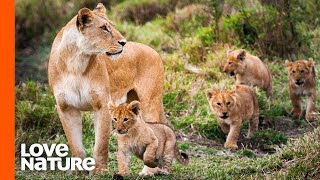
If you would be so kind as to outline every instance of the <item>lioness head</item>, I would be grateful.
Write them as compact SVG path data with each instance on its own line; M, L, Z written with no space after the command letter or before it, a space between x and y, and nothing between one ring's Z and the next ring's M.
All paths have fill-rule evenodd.
M136 123L138 119L139 111L140 113L141 106L140 102L136 101L133 101L129 104L125 103L118 105L120 106L116 106L111 102L109 102L108 105L109 111L112 117L113 123L114 121L114 126L117 133L122 134L126 134Z
M236 91L234 90L226 90L212 89L206 91L206 96L209 103L210 107L215 113L219 118L223 120L228 119L231 114L231 111L235 108L236 104L236 99L235 95Z
M106 14L106 10L103 4L99 3L96 8L92 12L89 8L84 8L80 9L76 18L76 24L77 28L81 35L77 44L81 50L83 52L87 54L105 54L109 56L113 59L117 58L123 50L125 43L126 45L126 40L121 34L118 30L116 30L112 22L107 18Z
M312 77L313 76L313 72L314 62L312 61L303 60L299 60L294 62L289 62L291 61L287 60L286 59L285 64L287 68L290 79L291 80L293 80L296 86L303 86L306 80Z
M245 66L243 62L245 61L246 55L246 51L242 49L239 50L231 51L228 53L228 58L227 62L224 66L223 71L231 76L235 76L237 74L242 74L245 70Z

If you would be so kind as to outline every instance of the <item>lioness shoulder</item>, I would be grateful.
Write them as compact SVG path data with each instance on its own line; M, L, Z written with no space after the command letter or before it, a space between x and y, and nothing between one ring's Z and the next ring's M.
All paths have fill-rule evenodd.
M249 125L248 138L252 137L253 133L258 130L259 116L259 110L257 97L255 91L250 87L246 85L237 85L234 90L212 89L206 91L206 96L210 106L216 116L217 121L220 126L222 130L227 136L226 143L225 141L224 147L231 148L235 149L238 148L237 143L242 123L245 120L249 120Z

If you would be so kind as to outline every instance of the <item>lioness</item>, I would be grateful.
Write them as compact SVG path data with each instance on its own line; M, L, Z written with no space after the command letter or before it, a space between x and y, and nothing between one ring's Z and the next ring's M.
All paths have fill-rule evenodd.
M229 148L236 149L238 148L237 143L242 123L245 120L249 120L249 129L247 137L252 137L253 133L258 130L259 116L259 110L257 97L255 91L250 87L246 85L237 85L235 90L221 90L215 89L206 91L206 96L210 106L216 116L217 121L221 128L224 133L227 137L224 147Z
M127 43L125 38L117 31L112 23L106 16L106 10L103 4L99 3L97 7L92 11L86 8L80 9L77 15L72 19L61 30L56 37L53 44L50 56L48 68L49 83L52 89L55 98L60 119L67 137L70 148L73 156L77 157L84 158L86 155L82 142L82 121L80 111L90 111L94 113L95 142L93 156L96 162L94 172L98 172L106 170L107 159L108 155L108 146L112 121L107 106L109 99L118 103L125 102L129 102L135 99L139 99L144 112L143 117L146 121L167 123L163 112L162 101L162 93L164 77L164 71L163 64L158 53L149 47L138 43L130 42Z
M315 116L316 96L316 84L314 64L313 61L301 60L296 61L291 63L288 59L287 61L286 59L285 64L287 68L290 80L289 81L289 92L290 96L293 106L293 111L292 109L291 114L293 117L297 117L301 118L303 113L302 114L301 103L301 97L303 96L307 96L307 102L306 119L309 120L314 120Z
M257 86L259 87L266 92L267 97L272 97L272 76L270 71L266 65L257 57L250 54L241 48L240 50L236 50L228 52L228 58L227 62L224 66L223 71L231 76L236 76L236 84L238 85L243 84L253 86Z
M140 109L141 105L139 101L134 101L129 104L125 103L115 106L111 101L109 104L109 110L114 122L115 130L118 134L118 147L117 158L119 170L119 174L122 175L128 174L128 165L130 161L130 154L132 153L142 160L144 161L144 168L138 175L152 175L160 173L163 174L167 174L171 172L171 165L174 157L180 164L187 165L189 160L187 154L183 153L180 153L176 142L176 138L173 130L166 125L157 123L149 123L144 121L141 117Z

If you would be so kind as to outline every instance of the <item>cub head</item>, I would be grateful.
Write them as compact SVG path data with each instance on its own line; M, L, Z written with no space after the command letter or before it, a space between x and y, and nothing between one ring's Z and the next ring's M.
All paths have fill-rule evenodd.
M125 103L121 104L118 106L116 106L111 102L108 103L109 112L110 112L114 125L116 132L120 134L127 134L130 129L133 128L138 120L139 117L138 116L140 112L141 106L140 102L136 101L133 101L129 104Z
M235 76L237 74L241 74L245 71L245 67L246 67L244 62L246 58L246 51L242 49L239 50L231 51L228 53L228 57L227 62L224 66L223 71L231 76Z
M291 81L293 81L296 86L303 86L306 80L307 80L313 77L314 75L313 69L314 69L314 61L300 60L293 62L288 61L290 60L286 60L285 62L288 72Z
M236 99L235 95L236 91L234 90L223 90L215 89L211 89L206 91L206 96L209 103L210 107L221 120L225 120L229 118L232 112L236 105Z
M126 39L123 37L119 31L115 29L114 24L107 18L105 6L101 3L99 3L96 8L92 12L89 8L84 8L80 9L76 17L76 26L81 35L77 44L82 52L89 55L96 54L105 54L115 60L122 52L126 43Z

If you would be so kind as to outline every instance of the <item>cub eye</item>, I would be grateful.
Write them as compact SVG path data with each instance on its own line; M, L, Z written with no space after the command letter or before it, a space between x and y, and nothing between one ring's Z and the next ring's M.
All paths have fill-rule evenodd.
M295 71L293 69L292 73L295 74Z
M127 122L128 120L128 118L124 118L123 121L123 122Z
M301 70L301 73L304 73L304 70Z
M113 118L113 121L116 122L117 122L117 118Z
M233 64L231 63L233 62L228 62L229 65Z
M219 102L216 104L219 106L221 106L221 103Z
M108 27L104 25L105 26L100 27L103 31L107 32L111 32L110 31Z
M227 106L230 106L231 103L229 102L227 102Z

